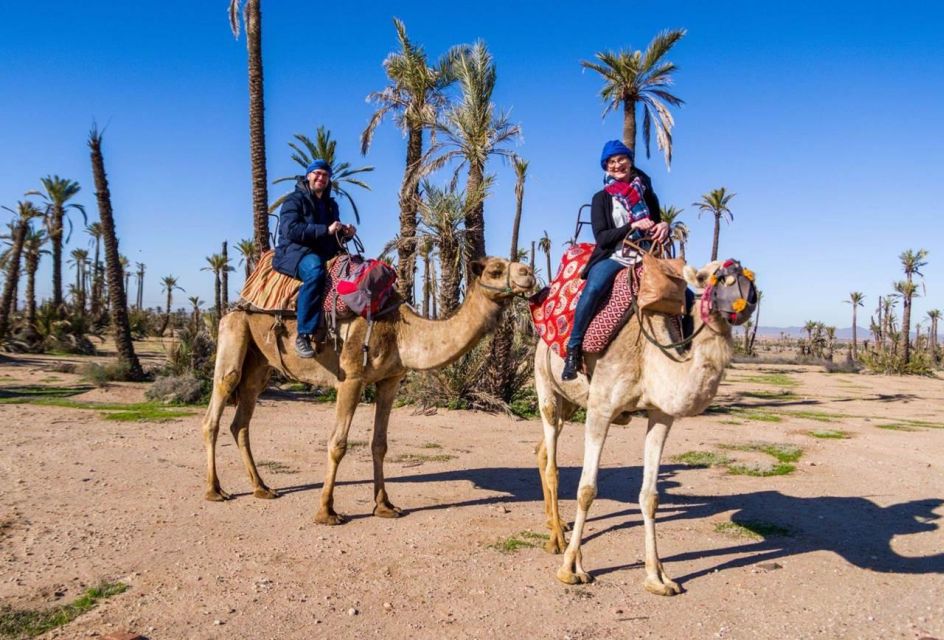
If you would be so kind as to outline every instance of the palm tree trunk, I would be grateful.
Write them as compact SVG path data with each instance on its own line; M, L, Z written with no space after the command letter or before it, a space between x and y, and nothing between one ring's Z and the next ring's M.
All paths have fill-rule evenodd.
M716 212L715 216L715 220L713 236L713 240L711 256L710 260L713 261L717 260L719 240L720 230L721 214Z
M39 262L39 254L37 253L32 255L28 255L26 259L26 272L27 276L26 293L26 329L27 337L31 339L35 337L36 333L35 327L36 319L35 277Z
M518 243L520 226L523 206L524 184L523 176L518 179L515 191L516 196L515 215L512 232L511 246L509 258L512 262L518 260Z
M409 130L408 135L406 166L399 196L400 216L400 242L398 246L398 292L411 305L414 300L414 286L416 266L416 243L418 187L414 175L420 164L423 144L422 127L413 125Z
M129 380L143 380L145 376L134 350L131 336L126 297L122 281L122 271L119 260L118 241L116 233L107 179L101 147L101 134L94 128L89 137L89 146L91 150L91 161L105 248L106 265L112 321L115 333L116 348L118 352L119 362L127 367Z
M853 302L853 311L852 340L852 359L857 361L857 312L855 302Z
M902 325L901 337L903 360L905 365L910 364L910 331L911 313L912 299L911 295L904 295L903 300Z
M498 324L491 340L489 362L483 377L484 386L489 393L501 399L505 402L509 402L514 391L511 387L515 374L510 363L513 344L514 317L507 308L502 311Z
M550 248L545 252L546 254L547 280L549 285L553 277L552 270L550 254Z
M247 0L246 9L246 29L248 56L249 94L250 153L251 157L254 241L259 255L269 249L268 200L264 121L264 106L261 19L261 0Z
M166 304L165 316L161 327L159 333L160 336L163 337L166 330L169 325L170 320L170 316L172 301L172 291L168 289Z
M459 256L460 246L453 240L443 239L440 244L440 261L441 275L439 291L439 311L444 318L450 316L459 306L459 297L462 277Z
M100 252L100 237L95 237L95 248L93 266L93 275L92 292L91 309L93 316L97 316L100 310L100 301L102 292L101 279Z
M52 251L53 307L58 310L63 305L62 271L62 265L63 237L62 239L64 211L63 207L58 205L53 205L52 212L52 222L49 234Z
M635 151L636 121L636 113L635 111L636 105L634 101L630 99L624 99L623 103L624 111L623 136L623 141L626 146Z
M14 233L13 239L2 297L0 301L0 340L6 337L8 331L14 293L17 288L19 278L20 260L27 230L27 222L22 220L17 223Z
M484 180L484 174L483 167L474 162L470 162L466 188L467 196L465 224L469 261L469 267L472 261L482 258L486 256L484 236L484 199L481 192ZM472 279L471 271L467 271L467 281Z
M680 257L683 262L687 262L686 258L685 247L686 243L680 239L679 244Z
M219 272L214 272L214 284L215 306L215 310L217 322L221 319L222 315L221 283L221 280Z
M422 307L424 317L429 318L430 314L431 285L430 258L429 251L423 255L424 265L423 296Z
M221 272L221 292L222 308L228 308L228 254L227 241L223 241L222 248L223 268Z

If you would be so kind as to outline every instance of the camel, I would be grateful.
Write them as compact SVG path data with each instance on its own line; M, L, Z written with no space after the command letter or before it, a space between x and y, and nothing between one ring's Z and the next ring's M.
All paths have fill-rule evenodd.
M366 367L362 347L369 324L361 317L339 324L338 333L344 338L338 353L330 347L322 349L313 360L297 357L287 336L295 336L295 320L287 320L282 327L272 315L235 310L225 315L220 322L212 396L202 425L207 457L206 500L224 501L232 497L220 487L215 461L215 447L222 413L227 400L235 395L238 404L230 429L236 441L257 498L270 499L279 495L261 479L253 459L249 439L249 425L258 395L265 389L272 367L297 380L319 386L335 386L337 392L335 424L329 442L326 474L315 522L335 526L346 519L334 510L333 493L338 467L346 451L349 428L364 387L373 382L376 386L376 405L371 447L373 462L374 516L396 518L403 512L391 503L385 488L383 464L387 448L387 429L391 409L402 379L409 370L420 371L444 367L464 355L495 326L505 305L515 296L530 291L536 283L530 266L490 256L472 264L474 278L458 311L446 320L430 320L417 315L408 304L400 304L395 310L372 324Z
M697 292L712 284L714 289L693 308L696 329L689 352L682 357L673 351L664 351L641 334L643 323L651 336L663 344L673 342L668 316L644 312L635 314L602 354L588 354L585 362L589 377L583 374L568 382L559 381L564 361L539 340L535 356L535 383L545 436L538 450L538 462L550 535L545 550L558 554L565 548L564 525L559 513L558 492L557 441L564 422L580 406L586 408L584 463L578 489L578 507L572 533L556 578L567 584L586 583L593 579L582 568L581 541L588 512L597 492L597 476L606 434L611 423L628 424L632 412L645 411L649 419L644 447L644 469L639 501L644 521L646 590L659 595L680 594L680 586L667 576L657 552L654 515L658 505L657 479L664 442L675 419L704 412L714 397L733 352L731 326L748 320L757 296L751 272L714 261L697 271L686 265L684 277ZM747 300L732 305L741 296Z

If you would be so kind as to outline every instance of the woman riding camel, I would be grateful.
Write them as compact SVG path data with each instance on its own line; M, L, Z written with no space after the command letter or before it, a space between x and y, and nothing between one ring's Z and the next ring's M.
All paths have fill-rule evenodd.
M576 308L572 330L568 341L564 367L561 376L563 380L574 380L582 364L582 342L586 331L600 304L611 289L617 273L626 267L634 266L641 258L637 253L624 247L623 240L634 232L656 243L663 243L669 234L668 224L661 221L659 202L648 176L633 165L634 152L619 140L611 140L604 145L600 160L601 167L605 171L604 188L592 197L591 222L596 246L581 276L587 280Z
M352 237L356 230L354 226L340 223L337 203L330 195L331 168L324 160L316 160L307 167L305 176L299 179L293 192L288 195L281 208L277 242L272 263L276 271L302 281L297 300L297 336L295 344L296 353L302 358L312 358L316 355L310 340L320 325L327 261L341 251L338 236Z

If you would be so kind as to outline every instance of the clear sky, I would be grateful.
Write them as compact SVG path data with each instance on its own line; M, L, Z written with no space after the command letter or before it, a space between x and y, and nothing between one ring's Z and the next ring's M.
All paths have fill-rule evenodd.
M842 327L850 325L849 291L863 290L868 312L901 274L897 255L907 247L929 249L925 296L916 302L917 316L944 304L944 152L944 40L938 32L944 16L940 3L875 3L637 2L621 13L613 3L458 3L334 3L262 0L268 170L271 179L296 172L286 145L295 131L312 135L320 124L332 129L341 159L374 166L370 192L356 191L368 253L376 254L397 229L397 190L402 176L406 142L390 121L380 127L368 157L360 158L358 137L373 111L364 96L386 85L381 61L396 45L392 16L405 20L410 37L435 58L452 45L485 40L499 69L495 103L523 127L524 138L515 150L530 162L521 237L526 242L550 233L555 269L562 245L572 234L577 208L600 188L599 151L605 140L621 136L621 115L601 119L600 78L578 64L602 49L641 48L661 29L683 27L689 32L668 57L679 65L674 92L687 102L676 113L674 162L668 172L660 155L639 159L664 203L681 206L692 233L688 261L703 264L710 253L712 223L690 204L720 185L734 192L734 223L722 227L720 254L736 257L756 271L765 296L761 324L785 326L816 319ZM200 269L225 239L233 243L252 234L245 39L232 39L224 0L169 0L157 3L35 1L5 4L0 38L0 203L11 207L45 175L56 174L78 180L83 188L77 200L97 219L86 138L93 120L106 126L104 148L122 253L147 265L145 305L161 305L160 275L175 274L188 294L212 301L212 275ZM512 168L495 159L487 168L497 179L485 209L489 253L507 254L514 206ZM40 295L49 295L48 258L37 283ZM68 248L87 245L87 236L77 229ZM242 283L233 277L231 298ZM343 203L342 218L354 221Z

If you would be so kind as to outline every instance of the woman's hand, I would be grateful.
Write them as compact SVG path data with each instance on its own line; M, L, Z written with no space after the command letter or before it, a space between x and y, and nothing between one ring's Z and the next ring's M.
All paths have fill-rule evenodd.
M665 222L659 222L659 223L651 225L650 235L655 242L659 244L663 243L667 238L669 234L669 225ZM651 222L653 221L649 220L647 221Z
M630 225L630 228L634 230L639 230L645 232L651 229L656 224L649 218L644 218L640 220L635 222Z

